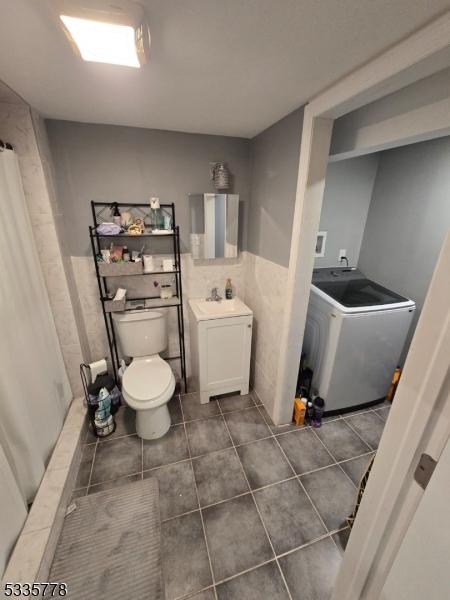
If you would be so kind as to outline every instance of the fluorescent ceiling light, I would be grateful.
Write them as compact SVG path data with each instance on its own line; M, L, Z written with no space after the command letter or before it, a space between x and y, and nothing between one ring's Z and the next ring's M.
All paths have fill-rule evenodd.
M137 52L135 37L135 29L131 26L104 22L69 16L61 15L61 19L79 50L82 58L87 61L106 63L134 67L141 67Z

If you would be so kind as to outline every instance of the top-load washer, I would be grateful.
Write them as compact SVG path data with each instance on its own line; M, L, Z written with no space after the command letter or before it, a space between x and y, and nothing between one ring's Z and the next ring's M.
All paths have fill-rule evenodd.
M358 269L340 268L322 268L314 270L307 316L303 349L307 363L313 370L312 386L314 391L326 401L326 413L334 413L381 401L385 396L395 369L398 365L415 310L414 302L368 279Z

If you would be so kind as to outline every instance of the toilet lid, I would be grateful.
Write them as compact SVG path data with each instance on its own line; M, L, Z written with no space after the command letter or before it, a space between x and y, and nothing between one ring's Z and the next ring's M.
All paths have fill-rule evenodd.
M170 367L161 357L156 358L142 359L134 360L126 370L123 376L122 383L124 391L136 401L148 401L158 397L165 392L170 385L173 375Z

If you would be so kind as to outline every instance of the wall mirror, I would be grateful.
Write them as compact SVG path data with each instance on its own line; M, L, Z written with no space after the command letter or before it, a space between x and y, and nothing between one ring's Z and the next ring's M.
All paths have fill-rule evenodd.
M235 258L238 254L238 232L239 194L204 193L202 194L189 194L190 226L190 243L192 258L197 259L230 258Z

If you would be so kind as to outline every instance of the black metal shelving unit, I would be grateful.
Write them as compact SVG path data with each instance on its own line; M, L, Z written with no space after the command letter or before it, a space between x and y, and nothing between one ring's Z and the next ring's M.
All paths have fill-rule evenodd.
M175 267L172 271L154 271L150 273L145 273L118 275L120 277L145 277L159 275L172 275L175 279L175 295L165 301L158 296L143 296L128 298L125 307L125 311L138 310L132 303L136 301L144 302L144 308L176 308L177 312L178 335L179 341L179 355L175 356L164 357L164 360L170 361L179 360L181 367L181 374L185 392L187 392L183 305L183 301L179 227L175 223L175 204L161 204L160 208L171 216L172 222L172 233L162 234L156 234L146 231L140 235L133 235L125 233L114 235L102 235L97 232L98 224L111 221L110 211L111 203L91 201L92 216L94 225L89 227L89 233L98 286L108 341L114 378L118 383L118 371L120 364L116 338L112 316L112 312L108 312L105 308L105 303L111 301L110 292L107 280L116 277L109 275L101 275L99 269L97 258L102 248L102 240L108 239L112 241L122 240L137 241L143 239L155 241L169 240ZM136 203L117 203L121 212L128 211L135 218L139 217L145 220L150 217L150 204Z

